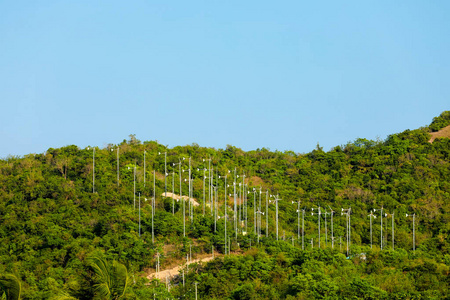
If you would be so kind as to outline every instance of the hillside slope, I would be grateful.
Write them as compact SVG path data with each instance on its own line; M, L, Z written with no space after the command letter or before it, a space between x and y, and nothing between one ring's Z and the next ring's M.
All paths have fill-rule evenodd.
M431 132L431 137L429 141L431 143L437 138L450 138L450 125L447 126L436 132Z
M133 137L119 144L95 149L95 163L92 148L81 149L73 145L57 149L51 148L44 153L0 160L0 273L14 273L22 281L23 299L46 299L61 293L71 294L79 299L93 299L96 279L87 259L94 255L125 264L133 279L125 299L153 298L153 290L168 297L193 297L194 282L199 282L198 287L202 299L215 298L256 299L273 298L350 298L372 293L374 298L442 298L448 295L450 255L450 139L438 139L429 144L429 134L426 128L390 135L384 142L359 139L326 152L319 147L309 153L271 151L264 148L246 152L232 146L219 150L191 145L168 148L153 141L141 143ZM173 287L170 293L155 282L148 282L142 272L156 265L158 256L163 269L172 262L182 260L190 252L205 255L213 250L223 254L240 249L249 253L241 257L214 260L203 267L193 267L187 275L190 285ZM162 197L165 190L184 196L188 195L200 202L199 206ZM191 157L191 184L186 170L189 166L183 158ZM375 211L378 217L371 226L369 215ZM302 217L304 237L299 237L299 225ZM343 209L351 209L351 220L347 219ZM350 243L346 243L347 228L351 229ZM359 253L367 253L367 261L359 259ZM163 152L167 152L167 167L164 162ZM210 165L214 172L205 171ZM151 198L156 195L154 206Z

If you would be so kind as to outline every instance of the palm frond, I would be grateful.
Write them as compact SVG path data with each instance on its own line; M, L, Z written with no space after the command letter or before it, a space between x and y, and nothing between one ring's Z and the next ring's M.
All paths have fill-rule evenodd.
M113 278L113 285L112 289L113 293L113 299L120 299L125 293L128 283L128 279L127 268L122 264L115 261L113 261L111 268L111 274Z
M124 265L118 262L114 261L110 263L103 259L98 257L91 257L88 261L96 275L95 279L96 283L94 286L94 291L96 298L101 299L120 299L124 295L128 285L129 281L127 269Z
M111 289L110 291L111 283L111 279L109 267L107 261L101 258L97 257L90 257L88 261L93 270L96 275L95 281L98 282L94 286L94 291L97 298L105 299L111 299Z
M16 300L20 299L21 289L21 285L19 279L15 276L11 274L4 274L0 275L0 288L6 296L6 300Z

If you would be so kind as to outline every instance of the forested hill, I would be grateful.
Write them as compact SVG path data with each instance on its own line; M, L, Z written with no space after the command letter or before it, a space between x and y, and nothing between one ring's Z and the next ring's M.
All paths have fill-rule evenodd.
M359 139L326 152L319 147L307 154L273 151L264 148L246 152L232 145L222 149L205 148L195 144L168 148L154 141L141 142L133 135L118 145L80 149L75 145L48 149L45 153L0 159L0 274L14 274L22 283L22 299L46 299L65 294L81 299L92 299L98 291L99 278L89 258L96 257L126 265L129 280L123 299L151 298L156 290L160 297L185 297L193 299L193 282L197 282L200 299L219 299L355 297L392 298L448 297L450 256L450 138L437 138L430 144L431 133L450 125L450 111L435 118L429 126L390 135L383 141ZM186 275L190 285L173 285L170 293L162 284L148 283L143 272L155 267L158 252L162 267L181 262L192 249L194 254L231 251L243 255L217 259L204 267L190 270ZM180 195L180 169L182 195L187 196L189 189L189 157L192 177L192 195L200 205L190 208L186 201L183 221L183 202L164 197L164 190ZM347 219L343 209L351 208L349 256L347 260L346 241ZM379 218L373 220L371 249L370 213L380 216L381 207L384 220L382 233ZM279 237L277 242L275 197L268 197L271 201L266 210L266 195L277 196ZM299 237L299 217L304 211L304 237ZM224 217L225 206L227 214L228 246L224 243L225 228ZM336 239L331 243L331 210L334 211L333 235ZM316 213L320 206L322 210L320 232ZM218 199L216 215L209 203ZM413 219L405 216L414 216L415 248L413 252ZM394 241L395 251L392 247L392 221L395 228ZM362 253L368 258L364 261L356 257ZM238 198L236 207L234 201L234 186ZM211 192L210 184L217 188L217 193ZM225 174L229 185L225 191ZM156 194L154 211L151 203ZM384 246L380 249L381 238Z

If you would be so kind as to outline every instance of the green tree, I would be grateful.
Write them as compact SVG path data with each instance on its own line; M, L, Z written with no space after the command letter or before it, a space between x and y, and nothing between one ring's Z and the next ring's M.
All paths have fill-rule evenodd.
M97 257L92 257L88 259L89 263L95 274L94 294L96 299L121 299L124 295L126 291L128 284L129 280L126 267L116 261L109 262L104 259Z

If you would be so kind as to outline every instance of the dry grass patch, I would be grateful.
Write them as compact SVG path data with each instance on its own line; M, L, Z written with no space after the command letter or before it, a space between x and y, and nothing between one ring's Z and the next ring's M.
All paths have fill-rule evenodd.
M429 133L431 134L431 139L428 141L431 143L437 138L450 138L450 125L449 125L436 132Z
M260 186L264 187L266 185L264 181L258 176L251 176L250 178L246 178L245 181L245 183L250 185L253 186Z

